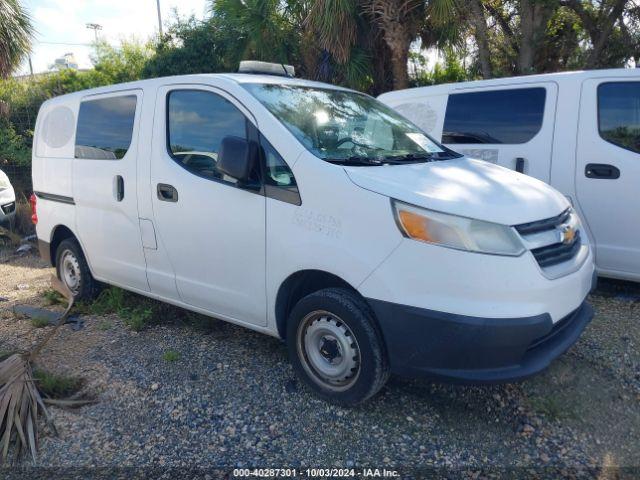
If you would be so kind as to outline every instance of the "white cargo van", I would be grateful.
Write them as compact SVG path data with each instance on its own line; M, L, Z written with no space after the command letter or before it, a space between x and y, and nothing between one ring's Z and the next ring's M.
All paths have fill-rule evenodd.
M55 266L61 279L81 299L96 294L97 280L285 339L296 372L323 398L349 405L369 398L382 387L390 372L472 382L512 381L539 372L574 343L593 315L585 299L593 284L592 254L582 235L580 221L567 199L543 182L488 163L468 159L438 144L387 106L366 95L329 85L276 75L212 74L160 78L84 91L51 99L42 105L34 134L33 183L37 199L35 215L41 254Z
M567 196L581 216L594 249L597 270L601 276L640 281L640 205L638 198L640 183L640 69L613 69L515 77L417 88L383 94L378 99L394 108L425 131L448 146L470 157L477 158L527 174L548 183Z

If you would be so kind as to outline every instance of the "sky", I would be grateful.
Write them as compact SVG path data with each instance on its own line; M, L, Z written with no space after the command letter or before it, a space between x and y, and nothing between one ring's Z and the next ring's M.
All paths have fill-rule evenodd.
M86 23L96 23L102 25L102 30L98 32L100 38L116 45L123 39L137 38L143 41L158 33L158 25L156 0L23 0L23 4L31 15L36 32L31 55L34 73L46 71L55 59L67 53L73 53L80 68L90 68L91 43L94 39L94 32L86 28ZM160 0L163 26L173 17L172 9L177 9L179 16L187 16L193 14L198 18L203 18L208 4L208 0ZM26 74L30 72L26 59L15 74Z

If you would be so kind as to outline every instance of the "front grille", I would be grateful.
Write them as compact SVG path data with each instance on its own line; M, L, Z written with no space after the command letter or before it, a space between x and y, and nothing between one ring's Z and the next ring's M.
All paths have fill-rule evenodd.
M577 253L581 245L580 236L580 232L577 232L572 244L557 243L531 250L532 253L541 267L548 267L572 259Z
M15 202L11 202L13 203L6 204L1 207L4 214L9 214L15 211Z
M518 232L522 235L528 235L548 230L552 230L561 225L567 222L571 214L571 210L567 209L558 216L538 221L521 224L515 227Z
M534 222L517 225L515 228L524 240L540 267L545 268L568 261L575 257L580 249L582 241L577 218L570 208L557 216ZM565 241L562 234L563 230L569 228L574 229L574 236L569 242Z

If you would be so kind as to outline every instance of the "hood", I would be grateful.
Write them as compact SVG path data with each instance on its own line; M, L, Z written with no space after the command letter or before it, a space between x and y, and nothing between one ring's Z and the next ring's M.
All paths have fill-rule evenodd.
M402 165L390 165L371 167L344 167L352 182L362 188L408 203L425 208L442 212L507 225L515 225L540 220L558 215L570 205L564 196L548 185L536 179L490 163L464 157L459 159Z
M0 169L0 202L2 205L15 201L15 195L14 190L6 174Z

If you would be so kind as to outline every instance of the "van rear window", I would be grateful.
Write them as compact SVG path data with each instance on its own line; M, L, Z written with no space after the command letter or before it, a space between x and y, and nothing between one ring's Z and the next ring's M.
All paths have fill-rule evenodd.
M83 101L80 105L76 135L75 158L88 159L114 160L123 158L130 146L134 123L136 105L137 99L135 95L128 95Z
M510 89L453 94L449 96L443 129L442 142L446 144L520 144L528 142L539 132L542 127L546 94L546 90L541 87L532 88Z

